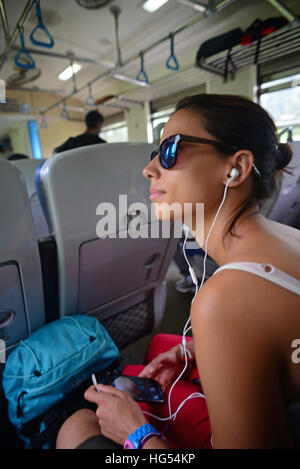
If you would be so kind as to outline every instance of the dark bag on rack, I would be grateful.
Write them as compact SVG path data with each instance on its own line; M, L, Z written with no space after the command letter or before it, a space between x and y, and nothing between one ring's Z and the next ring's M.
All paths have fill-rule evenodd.
M227 50L231 50L234 46L239 45L243 32L241 28L236 28L223 34L210 39L204 42L200 47L197 53L196 61L196 65L200 65L199 64L202 58L206 58Z
M227 54L224 72L224 80L227 81L228 69L229 63L231 62L232 69L236 69L235 68L233 61L231 57L231 51L234 46L239 45L243 32L241 28L236 28L232 30L219 36L217 36L206 41L201 45L197 53L196 60L196 66L199 66L201 69L201 63L202 59L212 56L223 51L227 51Z

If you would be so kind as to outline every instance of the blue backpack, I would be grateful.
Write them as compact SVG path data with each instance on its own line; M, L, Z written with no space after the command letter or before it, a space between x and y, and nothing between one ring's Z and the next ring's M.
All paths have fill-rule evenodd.
M73 316L66 316L42 327L20 343L8 357L3 377L3 389L8 401L8 413L10 421L20 430L20 434L22 438L22 430L30 423L46 413L63 400L82 384L87 382L86 388L91 384L91 374L97 372L104 372L114 363L119 363L120 356L118 348L106 330L96 318L88 315L75 315ZM46 422L40 422L44 427ZM27 447L31 445L26 441Z

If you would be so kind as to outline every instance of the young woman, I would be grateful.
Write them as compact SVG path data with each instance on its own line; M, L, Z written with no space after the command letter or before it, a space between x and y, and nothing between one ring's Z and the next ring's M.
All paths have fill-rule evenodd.
M86 399L99 405L96 414L89 410L81 410L68 419L59 431L57 447L81 448L100 447L101 434L121 446L129 436L137 445L146 449L159 448L218 448L258 448L293 447L294 441L288 415L290 405L300 400L300 360L295 359L295 346L300 338L300 231L269 220L259 214L259 201L271 195L274 189L277 171L283 169L292 158L289 145L278 144L275 125L267 113L258 105L245 98L234 96L208 94L189 97L181 101L164 129L160 147L142 173L150 182L151 199L155 204L157 216L164 220L163 203L193 203L189 214L190 228L202 247L206 246L199 233L194 231L195 206L200 202L205 204L204 239L207 240L210 229L215 219L207 244L208 253L222 268L210 278L199 291L191 307L193 339L187 342L192 371L179 381L172 391L171 400L172 413L177 409L181 401L200 388L195 380L197 367L204 396L188 400L178 413L176 420L167 422L166 440L144 425L149 421L159 432L166 423L142 413L141 408L164 419L169 415L168 405L139 406L128 394L109 386L99 386L100 393L92 385L85 393ZM179 337L159 336L153 339L147 354L145 367L125 368L124 373L156 378L168 395L171 386L183 367ZM216 219L216 214L223 200L222 206Z

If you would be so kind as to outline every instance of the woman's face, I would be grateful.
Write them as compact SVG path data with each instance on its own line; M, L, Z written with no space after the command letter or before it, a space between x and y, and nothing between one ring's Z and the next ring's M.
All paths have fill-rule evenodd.
M177 209L171 219L179 220L185 208L185 223L196 215L196 203L205 203L204 209L206 215L215 208L224 190L223 182L227 163L225 158L221 156L213 145L187 142L179 142L176 165L169 169L165 169L161 166L158 155L144 168L143 175L150 180L150 188L151 194L150 198L155 205L155 211L156 217L162 220L167 220L170 212L169 206L176 203L180 205L181 210ZM179 134L215 140L214 136L208 133L201 124L201 119L199 115L187 110L178 110L169 120L164 129L161 142L171 135ZM188 202L191 206L184 207Z

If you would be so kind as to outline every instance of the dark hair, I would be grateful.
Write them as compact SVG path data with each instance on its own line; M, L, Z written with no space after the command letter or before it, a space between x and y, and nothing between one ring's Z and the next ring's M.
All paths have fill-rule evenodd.
M88 113L87 113L85 117L85 121L87 128L92 129L94 129L99 123L102 124L104 120L104 116L97 111L95 110Z
M271 196L276 186L275 181L275 171L285 168L291 160L293 153L291 147L287 144L278 143L276 127L271 117L262 107L245 97L234 95L199 94L181 99L176 107L175 112L184 109L198 114L205 129L219 141L237 148L250 150L254 157L254 163L260 173L260 177L253 174L253 190L250 198L235 218L230 227L230 234L236 221L245 210ZM227 154L219 149L220 153Z
M23 154L16 153L11 155L8 158L9 161L25 159L29 159L29 157L28 156Z

